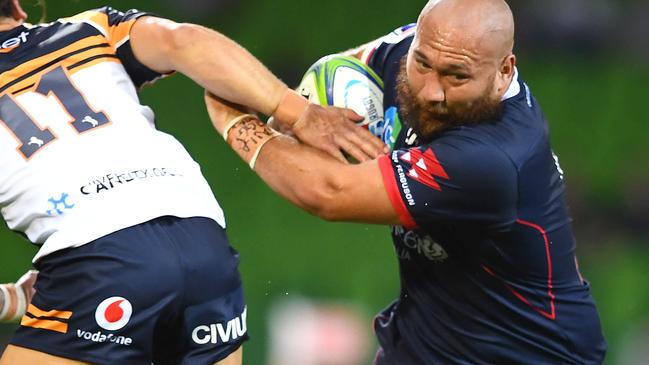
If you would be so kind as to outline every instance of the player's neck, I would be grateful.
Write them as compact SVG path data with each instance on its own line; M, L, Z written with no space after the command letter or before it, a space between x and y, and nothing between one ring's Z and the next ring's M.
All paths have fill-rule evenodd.
M3 17L1 18L0 19L0 32L7 31L15 28L23 24L23 20L18 20L8 17Z

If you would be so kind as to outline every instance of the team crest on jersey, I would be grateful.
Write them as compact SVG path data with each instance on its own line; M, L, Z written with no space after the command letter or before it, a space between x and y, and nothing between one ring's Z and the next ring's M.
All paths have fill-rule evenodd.
M418 136L416 132L415 132L413 128L409 128L406 133L406 137L404 142L407 146L411 147L416 145L418 142Z
M402 162L411 166L407 173L408 177L420 183L441 192L441 187L436 178L448 180L450 179L448 175L431 148L428 148L424 153L418 148L410 150L399 157Z
M399 258L403 260L411 260L413 254L422 255L430 261L437 263L445 262L448 258L448 254L441 244L437 242L429 235L421 236L414 231L406 231L404 227L400 226L395 226L393 229L393 234L400 237L403 243L403 246L397 247L397 253Z

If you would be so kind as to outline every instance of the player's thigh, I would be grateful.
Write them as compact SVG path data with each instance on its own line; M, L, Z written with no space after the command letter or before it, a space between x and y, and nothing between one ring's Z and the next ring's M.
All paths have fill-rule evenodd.
M181 330L175 332L182 341L179 349L180 363L187 365L198 365L220 363L226 359L236 360L238 355L233 356L248 338L247 329L247 310L240 276L238 271L239 255L230 245L224 230L213 221L205 219L194 218L182 220L183 229L173 235L173 239L182 242L183 251L179 254L182 261L192 263L186 267L184 278L187 278L183 285L185 291ZM167 349L172 347L165 346L160 350L160 346L156 346L156 359L170 358ZM169 338L163 331L157 334L165 336L157 343L165 343Z
M231 354L226 358L220 361L215 363L215 365L240 365L242 364L243 356L243 346L240 346L236 351Z
M77 361L51 355L41 352L25 348L12 345L8 345L0 359L0 365L40 365L44 364L53 365L83 365L87 363Z

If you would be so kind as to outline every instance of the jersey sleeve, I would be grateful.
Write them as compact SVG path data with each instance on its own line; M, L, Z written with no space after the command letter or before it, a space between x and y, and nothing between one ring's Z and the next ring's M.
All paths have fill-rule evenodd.
M379 164L389 197L404 226L410 230L436 223L466 223L492 230L500 230L505 229L515 222L517 213L518 179L517 170L509 158L499 149L476 143L471 143L452 141L437 141L427 145L409 149L396 150L389 156L380 157Z
M130 32L137 19L143 16L150 16L151 14L133 9L123 12L107 6L98 9L90 10L67 19L69 21L78 21L87 23L99 30L115 50L118 58L125 68L136 87L140 87L146 83L152 82L165 75L159 73L147 67L136 59L130 44Z
M372 69L383 79L385 74L389 74L391 68L396 68L398 70L400 60L408 51L416 30L416 24L413 23L399 28L389 34L382 37L370 43L361 56L361 61L368 65Z

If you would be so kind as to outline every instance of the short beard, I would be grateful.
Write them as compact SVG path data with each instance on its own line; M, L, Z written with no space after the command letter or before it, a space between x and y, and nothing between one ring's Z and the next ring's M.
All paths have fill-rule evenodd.
M494 121L500 119L502 112L502 105L500 100L492 100L487 90L477 100L457 106L450 106L445 102L424 103L418 100L413 93L407 80L406 63L406 55L401 61L399 74L397 80L397 100L401 116L417 134L422 142L429 141L443 131L447 129L464 125L475 125L489 121ZM488 84L493 85L493 80Z

